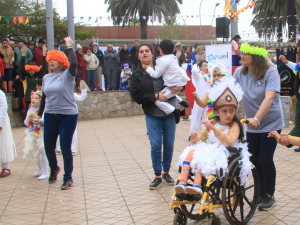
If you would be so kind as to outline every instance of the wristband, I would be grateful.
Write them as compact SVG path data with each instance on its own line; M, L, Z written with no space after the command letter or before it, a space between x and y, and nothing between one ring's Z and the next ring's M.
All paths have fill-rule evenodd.
M157 93L158 95L156 99L154 100L158 100L159 98L159 93Z
M253 117L257 122L259 127L260 124L260 121L255 117Z
M68 46L66 47L68 48L72 48L74 46L70 45Z

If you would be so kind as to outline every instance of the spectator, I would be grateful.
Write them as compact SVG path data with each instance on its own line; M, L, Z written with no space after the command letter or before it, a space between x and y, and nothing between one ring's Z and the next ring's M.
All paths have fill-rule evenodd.
M78 65L77 70L78 72L76 76L76 84L75 89L76 91L80 91L80 83L81 79L86 80L86 65L83 57L84 55L82 51L82 46L79 44L77 44L77 51L75 52L77 57Z
M179 58L183 52L182 45L179 41L177 44L176 42L175 48L176 46L176 50L172 53L178 58L179 60Z
M55 50L59 50L60 46L57 44L54 45Z
M131 60L133 67L133 71L135 71L138 67L138 56L137 49L139 45L139 41L137 40L134 41L134 46L130 51Z
M190 47L186 46L184 48L184 52L180 55L179 59L179 63L180 67L183 63L188 63L189 60L191 56L190 49Z
M5 81L11 81L12 79L12 73L14 58L14 54L13 50L8 44L8 39L4 38L3 40L2 38L2 44L0 44L0 51L4 56L3 60L2 58L4 70L4 76L1 78Z
M239 49L238 42L241 38L239 35L235 35L231 41L232 51L232 66L238 66L242 65L240 63L241 57L241 53Z
M97 91L96 86L96 69L97 69L99 65L99 61L95 54L92 54L92 49L88 47L84 56L84 59L86 63L86 82L88 87L93 91Z
M3 75L4 77L4 73L3 60L4 56L0 51L0 78L1 80Z
M127 44L123 44L123 47L119 53L120 58L120 62L122 66L124 62L128 62L132 61L130 59L130 50L129 52Z
M45 43L43 39L41 37L38 42L38 48L36 48L33 56L34 58L34 62L38 65L36 66L41 66L42 64L43 51L42 49Z
M199 45L196 49L196 53L195 58L196 56L197 64L198 64L202 61L206 61L206 55L204 51L203 46Z
M120 79L119 78L120 74L118 74L118 70L119 68L117 58L118 57L117 52L116 50L113 50L113 47L110 43L107 47L107 49L104 53L104 57L106 60L105 65L107 77L107 90L118 90L118 84Z
M11 50L15 51L15 45L14 41L9 41L9 46L13 49Z
M28 44L28 46L34 56L35 50L35 46L34 42L30 41Z
M22 51L23 47L25 47L24 43L21 41L17 44L19 44L19 48L15 48L16 57L15 61L15 65L19 68L20 68L20 65L22 57ZM29 48L28 50L27 48L25 56L25 64L27 64L32 61L33 57L32 53Z
M155 46L154 53L154 60L155 60L161 57L160 52L160 44L156 44Z
M103 53L99 48L98 44L97 43L93 43L93 49L92 53L95 54L95 55L98 59L99 60L99 64L96 70L97 77L98 83L98 87L99 91L102 91L102 78L104 62L104 58Z

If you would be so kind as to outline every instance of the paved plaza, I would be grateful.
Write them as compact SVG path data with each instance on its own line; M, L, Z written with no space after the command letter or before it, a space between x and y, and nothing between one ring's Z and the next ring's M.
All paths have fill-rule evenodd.
M78 154L74 158L74 167L73 178L75 186L71 189L64 191L60 189L63 173L59 174L57 183L49 185L46 180L39 180L32 175L38 170L35 164L24 161L22 150L24 146L25 128L14 128L13 132L18 154L14 162L10 163L11 176L0 179L0 224L72 224L77 225L86 224L90 225L95 224L172 224L174 213L168 209L174 187L161 185L158 190L150 191L148 187L154 176L151 164L150 145L147 134L144 116L127 117L78 122ZM279 145L274 156L277 170L276 205L271 211L256 213L249 224L300 224L300 154ZM189 121L181 121L177 128L173 161L170 173L176 180L178 176L176 164L179 155L188 144ZM222 210L217 210L216 214L220 215L223 224L229 224L224 217ZM207 224L207 219L199 222L189 221L188 224ZM59 165L63 167L62 155L58 155ZM288 133L292 126L282 132Z

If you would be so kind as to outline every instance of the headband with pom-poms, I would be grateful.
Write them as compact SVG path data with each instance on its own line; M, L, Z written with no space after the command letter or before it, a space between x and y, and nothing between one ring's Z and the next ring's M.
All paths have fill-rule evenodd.
M31 99L34 95L38 95L41 99L42 97L42 91L35 91L37 92L32 92L32 94L30 96Z
M25 69L26 71L33 70L37 72L41 71L40 70L40 67L39 67L35 65L25 65Z
M51 50L47 52L46 60L48 63L53 59L62 63L64 67L68 68L69 66L69 62L66 55L62 52L57 50Z

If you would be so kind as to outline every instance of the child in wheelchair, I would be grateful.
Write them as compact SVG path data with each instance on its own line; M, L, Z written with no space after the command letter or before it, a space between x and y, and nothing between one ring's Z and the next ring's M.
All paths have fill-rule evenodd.
M129 64L127 63L123 65L123 68L121 72L121 79L120 90L126 90L128 86L132 73L131 69L129 68Z
M245 184L247 181L247 177L253 167L252 163L250 161L250 155L247 149L247 144L243 144L242 141L244 136L243 127L239 120L235 115L238 104L242 99L243 95L243 92L239 84L236 84L235 79L231 77L223 77L221 82L208 90L209 100L213 107L208 109L209 116L210 120L206 120L202 122L205 126L205 128L199 136L196 132L191 132L191 140L192 144L185 149L179 158L179 162L178 165L182 167L180 181L175 188L176 194L182 194L186 193L192 195L198 194L202 195L201 183L203 175L206 178L215 174L220 178L223 176L220 172L222 170L226 173L228 170L228 158L230 154L227 147L231 147L242 148L241 154L242 160L240 174L241 183ZM195 174L193 186L187 186L187 182L190 172Z

